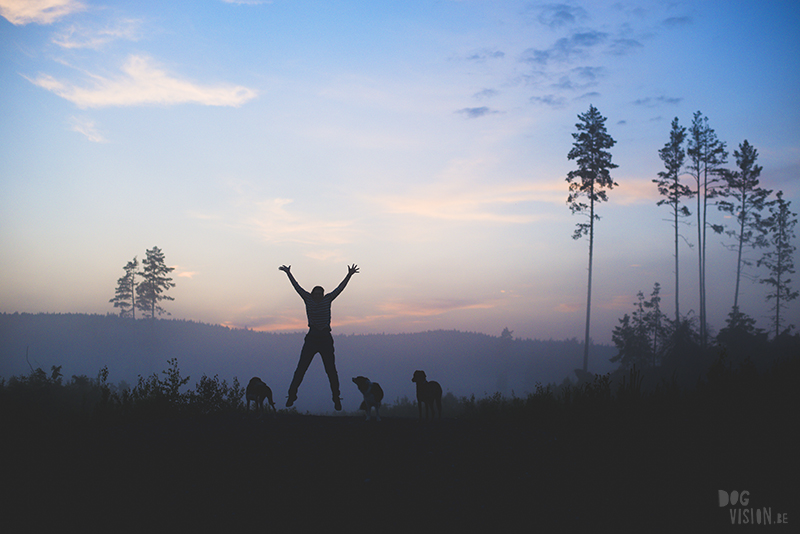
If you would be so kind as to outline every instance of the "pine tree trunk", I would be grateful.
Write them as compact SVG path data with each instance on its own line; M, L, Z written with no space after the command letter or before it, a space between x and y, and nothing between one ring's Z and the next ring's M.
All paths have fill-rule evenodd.
M780 307L781 285L782 261L782 245L784 238L783 228L779 228L779 237L778 244L776 248L777 252L777 261L778 259L776 278L776 317L775 322L776 330L775 334L776 340L779 335L780 321Z
M701 340L704 339L704 326L702 313L703 305L703 285L702 238L702 192L700 180L700 172L698 166L697 185L697 213L698 235L698 275L699 279L698 283L699 305L698 313L700 320L700 330Z
M707 170L704 174L703 218L703 225L702 230L703 234L702 247L701 280L701 330L702 332L701 345L704 350L707 344L706 298L705 276L706 272L706 253L707 231L707 201L708 193Z
M745 200L743 196L742 207L742 212L740 215L740 229L738 249L737 267L734 302L734 309L738 311L738 298L740 286L740 280L742 259L744 223L745 213Z
M588 287L587 294L587 308L586 315L585 338L584 348L583 371L588 373L588 356L589 350L590 328L591 299L592 287L592 271L593 249L594 200L593 199L593 183L590 194L590 222L589 245Z
M674 210L674 214L675 222L674 220L675 236L675 283L675 314L676 326L679 321L680 316L679 311L679 229L678 225L679 211L678 200L676 199Z

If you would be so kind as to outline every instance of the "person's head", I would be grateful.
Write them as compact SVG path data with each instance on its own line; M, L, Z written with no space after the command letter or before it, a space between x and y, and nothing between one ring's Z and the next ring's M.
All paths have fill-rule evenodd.
M311 294L312 298L316 301L321 301L324 295L324 289L320 286L315 286L312 290Z

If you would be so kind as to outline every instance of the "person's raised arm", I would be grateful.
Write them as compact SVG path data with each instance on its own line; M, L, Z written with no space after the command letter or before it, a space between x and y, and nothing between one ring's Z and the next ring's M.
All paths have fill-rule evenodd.
M353 274L359 273L359 268L354 263L352 266L348 266L348 273L344 279L336 289L330 293L331 300L335 299L344 289L349 281Z
M286 273L290 281L294 288L301 297L305 295L309 295L309 293L301 287L292 274L290 270L292 266L282 265L278 269Z

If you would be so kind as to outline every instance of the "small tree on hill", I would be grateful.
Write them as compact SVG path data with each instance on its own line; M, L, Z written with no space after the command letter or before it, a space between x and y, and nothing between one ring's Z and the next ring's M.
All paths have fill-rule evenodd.
M120 308L120 317L131 317L135 319L136 297L136 285L135 276L137 275L138 261L135 256L133 260L129 261L124 268L125 272L124 276L118 279L118 284L114 297L109 302L113 303L115 308Z
M136 288L138 300L135 305L152 319L158 314L167 313L159 304L162 300L175 300L170 296L163 293L176 285L168 275L175 267L167 267L164 261L164 254L158 247L154 247L146 252L146 257L142 262L143 269L141 275L143 279Z

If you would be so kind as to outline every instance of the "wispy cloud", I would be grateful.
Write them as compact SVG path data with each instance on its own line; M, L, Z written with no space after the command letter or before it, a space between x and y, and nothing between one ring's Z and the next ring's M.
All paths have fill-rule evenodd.
M368 202L379 207L383 213L409 215L442 220L473 222L490 222L506 224L525 224L536 221L540 216L530 213L508 213L508 207L527 202L542 202L563 204L565 198L563 185L559 182L513 184L502 186L471 186L453 181L443 183L420 186L403 195L369 197Z
M643 48L643 44L638 40L627 38L619 38L613 40L609 47L608 52L613 55L621 56L626 55L638 49Z
M574 24L579 21L584 20L588 17L586 11L580 7L563 4L547 4L540 7L537 19L540 23L553 29L568 25Z
M487 88L474 94L473 97L477 99L486 99L491 98L498 95L499 93L498 91L493 89Z
M566 62L585 55L586 51L603 43L609 38L607 33L594 30L575 33L569 37L558 39L552 47L543 50L530 48L523 52L522 61L543 65L553 62Z
M677 105L684 99L680 97L668 97L664 95L653 98L654 97L649 97L638 99L633 102L635 105L647 107L655 107L663 105Z
M71 127L72 131L82 134L90 141L98 143L105 143L109 141L99 132L94 121L88 118L74 116L70 118Z
M397 317L406 316L427 317L441 315L455 310L476 309L490 309L497 306L497 302L483 301L476 301L464 299L434 299L423 301L391 301L380 305L381 311L388 315Z
M254 230L268 242L275 243L295 243L311 245L324 245L328 247L349 243L353 241L354 220L340 220L321 218L289 208L294 202L292 199L276 198L269 200L256 202L253 207L256 212L245 218L244 225ZM317 250L311 254L323 254L331 258L331 248L324 251Z
M222 0L222 2L231 4L242 5L250 5L271 4L273 0Z
M214 86L202 85L178 78L157 67L151 59L145 56L132 55L122 68L122 73L115 78L111 78L90 74L92 84L88 87L80 87L73 83L59 80L49 75L41 74L35 78L26 78L36 85L50 91L82 108L92 108L154 104L169 105L192 103L211 106L230 106L237 107L256 97L256 91L242 86L220 85Z
M674 17L669 17L663 21L663 25L670 27L677 27L687 25L692 23L692 18L688 16L678 16Z
M491 109L485 106L482 107L464 108L456 111L456 113L461 114L469 118L478 118L490 114L495 114L500 112Z
M477 61L482 62L491 59L501 59L505 56L504 52L497 50L486 49L482 49L473 53L466 57L467 60L473 61Z
M125 19L115 22L114 24L98 29L94 29L72 25L53 36L52 42L64 48L71 49L79 49L83 48L98 49L108 43L118 39L122 39L134 41L138 39L140 21L133 19Z
M620 181L618 186L614 188L613 197L616 204L628 206L629 205L645 203L654 203L661 199L657 189L649 178L641 179L636 179L628 178Z
M30 23L45 24L50 24L70 14L85 10L87 6L76 0L0 0L0 14L14 25L25 25Z
M566 98L552 94L541 96L536 96L530 97L530 102L537 104L542 104L554 108L563 108L566 104Z

